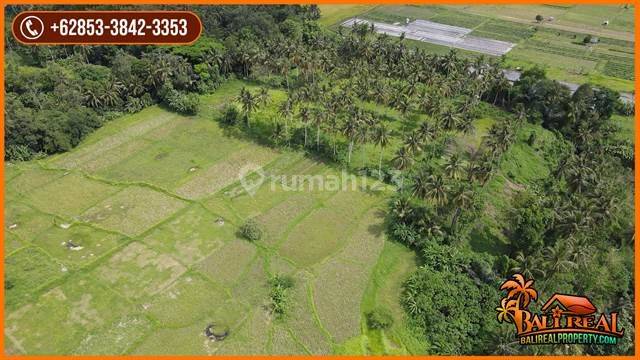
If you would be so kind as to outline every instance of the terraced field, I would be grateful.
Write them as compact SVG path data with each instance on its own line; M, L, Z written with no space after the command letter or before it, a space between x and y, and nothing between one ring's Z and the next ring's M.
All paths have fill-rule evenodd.
M296 153L277 151L228 134L213 118L222 104L230 100L244 83L229 82L214 94L204 98L200 117L184 117L153 107L108 123L70 153L38 161L6 165L5 247L6 259L6 349L13 354L242 354L261 353L284 354L320 354L338 351L351 339L362 339L362 304L375 305L376 296L397 307L397 288L413 265L411 251L396 253L387 262L401 257L402 271L378 274L372 277L384 247L400 245L385 244L382 222L386 190L375 186L323 191L310 187L300 191L272 190L267 182L256 188L252 196L238 182L238 170L247 164L261 168L265 174L339 175L338 169ZM267 310L269 277L276 274L289 274L295 279L291 314L283 320L275 320ZM252 243L237 236L239 223L254 217L266 231L262 240ZM224 341L211 342L203 333L209 323L225 324L231 333ZM400 352L400 345L389 339L387 344Z
M535 65L545 68L550 78L573 83L589 83L605 86L620 92L634 92L634 39L633 6L573 5L555 5L492 5L466 6L384 5L361 8L339 5L326 5L322 7L322 23L336 28L345 20L352 17L402 26L408 21L424 20L447 25L472 29L468 36L504 41L516 44L505 56L505 66L513 68L529 68ZM428 44L408 38L408 43L436 54L446 54L450 48L444 43ZM583 45L583 39L588 34L599 38L597 44ZM463 57L478 57L479 53L471 51L458 50ZM536 15L542 15L545 19L542 23L535 21ZM602 25L605 20L609 20L609 26Z

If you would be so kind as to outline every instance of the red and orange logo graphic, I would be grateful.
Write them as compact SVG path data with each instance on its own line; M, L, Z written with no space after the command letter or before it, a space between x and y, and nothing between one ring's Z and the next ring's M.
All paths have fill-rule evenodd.
M538 300L538 293L534 286L534 279L526 280L522 274L516 274L500 285L500 290L506 291L506 296L501 299L500 306L496 308L498 321L515 324L516 335L521 345L544 344L617 344L618 340L624 335L624 330L618 327L618 313L614 312L597 314L597 310L588 297L556 293L551 296L543 305L540 313L534 313L528 309L530 304Z

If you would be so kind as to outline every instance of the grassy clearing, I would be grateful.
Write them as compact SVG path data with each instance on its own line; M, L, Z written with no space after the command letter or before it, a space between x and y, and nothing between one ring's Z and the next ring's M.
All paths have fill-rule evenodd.
M619 128L619 137L623 139L628 139L626 140L634 141L635 135L635 121L633 116L627 116L613 115L611 119Z
M77 168L103 157L111 151L150 131L166 124L179 116L163 110L158 106L154 106L145 109L136 114L123 117L123 121L111 122L97 131L91 134L83 143L83 145L67 153L52 158L50 162L55 166L69 169L73 168Z
M94 204L104 199L117 192L120 188L98 181L89 179L77 173L71 173L33 191L26 199L37 208L46 212L73 218L77 217Z
M277 157L277 153L270 149L253 145L254 146L248 146L233 153L223 161L212 166L200 172L177 189L176 192L180 195L190 199L198 199L214 193L238 180L242 171L254 170L265 165Z
M218 218L212 215L201 207L197 205L193 205L176 217L154 229L144 238L143 242L161 253L173 256L180 262L186 265L192 265L200 261L220 247L227 241L235 237L235 229L228 223L221 224L217 223Z
M143 306L145 313L157 320L160 327L171 328L178 328L190 325L198 322L202 319L209 319L219 321L215 315L224 312L229 312L229 294L220 286L212 283L199 274L190 272L184 275L172 285L164 290ZM226 326L233 326L235 321L230 321Z
M365 211L378 200L376 196L357 191L343 191L340 195L327 200L324 205L299 222L295 228L288 234L287 238L280 247L279 252L284 257L292 260L300 267L311 266L337 251L344 243L353 224L361 215Z
M256 246L243 239L235 239L224 246L201 262L198 266L200 271L209 277L212 281L226 285L232 285L241 275L243 271L252 261L256 253Z
M334 25L354 16L357 16L370 10L376 6L370 5L319 5L321 16L319 23L326 26Z
M128 187L113 196L106 199L85 212L82 216L83 221L91 222L105 228L132 236L140 234L157 224L185 206L185 202L178 199L150 189L145 187Z
M50 258L45 252L36 247L29 246L19 250L5 259L5 307L8 309L14 309L20 304L26 302L37 292L48 284L64 276L66 271L63 265Z
M139 341L152 330L153 325L149 319L139 315L125 315L107 326L84 338L78 347L72 353L82 355L121 355L126 354L127 350Z
M62 176L63 172L61 171L49 170L43 169L35 164L31 166L26 166L21 164L10 166L16 173L6 184L6 189L7 195L11 195L15 197L19 195L24 195L37 188L45 185L53 181Z
M204 329L208 324L207 320L203 319L196 324L182 328L166 329L157 329L150 333L141 343L137 344L132 354L135 355L213 355L220 348L221 344L212 342L204 336Z
M232 335L222 343L220 348L215 355L250 355L265 354L269 337L269 332L272 325L272 321L269 315L263 306L254 308L247 316L239 327L234 330Z
M364 215L347 241L346 245L336 257L313 268L318 277L314 282L314 296L313 300L320 320L323 325L332 336L333 341L338 344L342 343L348 339L360 334L360 316L361 296L364 292L369 281L370 272L377 260L384 243L383 216L378 209L372 209Z
M34 240L33 243L43 249L53 257L68 266L77 268L91 263L112 250L124 242L123 236L103 231L86 225L79 224L75 224L66 230L58 225L52 226Z
M130 305L103 285L86 276L78 276L70 279L62 285L55 288L42 295L37 303L25 305L19 309L8 314L6 320L5 333L16 349L29 354L71 354L92 335L92 333L118 319L126 312Z
M113 256L105 263L96 268L93 272L96 277L107 283L121 294L129 298L136 299L154 295L173 283L181 274L185 272L186 268L171 257L165 254L160 254L139 242L134 242L125 247Z
M311 296L312 292L309 286L309 273L299 272L294 278L295 286L291 292L292 306L287 319L287 324L296 340L304 346L305 350L310 353L318 355L331 353L332 349L332 344L328 338L329 334L321 326L317 317Z
M30 241L34 240L36 236L56 222L54 217L43 213L30 206L20 203L11 201L6 203L5 204L5 234L11 234L25 241Z

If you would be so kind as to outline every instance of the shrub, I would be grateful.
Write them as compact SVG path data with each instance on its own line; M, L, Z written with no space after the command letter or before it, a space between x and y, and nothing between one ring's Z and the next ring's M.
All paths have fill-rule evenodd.
M256 241L261 239L262 235L262 231L260 227L253 219L250 219L241 226L239 230L241 235L248 240L252 241Z
M238 121L241 115L237 108L236 107L232 105L228 105L223 111L222 122L227 125L235 125Z
M281 318L285 316L290 304L288 295L289 291L294 285L294 281L290 276L282 275L275 275L270 281L271 288L270 293L270 308L277 318Z
M385 308L377 307L371 311L366 314L367 323L370 329L386 329L390 328L393 324L393 318L389 310Z

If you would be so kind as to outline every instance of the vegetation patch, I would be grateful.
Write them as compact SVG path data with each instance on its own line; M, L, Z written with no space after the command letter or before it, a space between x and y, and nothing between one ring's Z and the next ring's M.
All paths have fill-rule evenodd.
M130 306L126 301L111 291L107 287L87 276L75 276L63 284L54 288L42 295L37 303L27 304L15 311L8 313L6 320L5 333L16 348L25 354L73 354L83 344L90 342L95 333L101 329L110 325L125 314Z
M123 243L124 239L121 235L105 232L86 225L60 223L52 226L44 232L38 235L33 242L59 261L69 266L77 267L87 265L98 259L103 255L111 251L116 247Z
M256 247L249 242L239 239L234 239L205 259L198 265L199 269L213 281L226 285L233 284L242 274L245 269L252 261L256 253Z
M48 284L59 279L65 275L64 266L52 259L44 252L36 247L29 246L21 249L5 259L5 264L6 274L4 282L5 305L8 310L15 309L17 305L23 303L28 300L37 292Z
M78 217L82 212L98 202L120 190L116 187L96 180L89 179L77 173L71 173L33 191L27 198L29 202L39 209L49 213L70 217Z
M173 283L179 276L185 272L186 268L169 255L161 254L138 242L133 242L112 256L109 260L92 271L96 277L106 282L120 293L131 299L139 299L154 295Z
M218 249L227 241L235 239L233 225L227 222L222 218L211 214L198 205L193 205L185 211L154 229L144 238L143 242L161 253L173 256L181 263L187 265L192 265L199 262Z
M157 191L144 187L140 187L132 186L125 189L97 204L85 212L82 216L83 221L91 222L108 229L120 232L130 236L139 235L182 208L187 204L184 201Z

